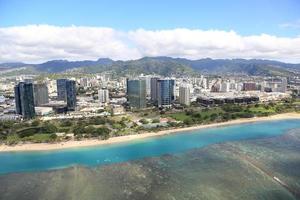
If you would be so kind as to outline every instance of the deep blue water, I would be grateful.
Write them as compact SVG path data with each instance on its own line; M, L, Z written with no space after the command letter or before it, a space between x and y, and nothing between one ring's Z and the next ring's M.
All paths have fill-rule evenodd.
M105 145L94 147L77 148L71 149L49 151L33 152L10 152L0 153L0 174L15 172L30 171L41 171L45 170L63 168L74 165L94 166L120 162L167 154L177 153L193 149L194 148L200 148L212 144L229 141L233 141L249 139L253 139L269 137L280 135L291 129L300 128L300 120L281 120L277 121L272 121L235 125L223 127L205 129L193 131L162 136L109 145Z

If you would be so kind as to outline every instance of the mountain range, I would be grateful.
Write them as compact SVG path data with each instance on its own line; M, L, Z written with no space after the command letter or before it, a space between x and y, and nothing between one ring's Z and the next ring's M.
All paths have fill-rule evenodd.
M214 59L208 58L196 60L191 60L182 58L160 57L145 57L137 60L121 61L115 61L108 58L101 58L95 61L88 60L80 61L54 60L39 64L11 63L4 63L0 64L0 71L7 70L12 71L22 68L22 73L61 73L66 72L70 73L74 72L89 73L95 73L109 71L122 75L129 74L159 74L164 76L175 75L186 75L198 73L213 74L219 75L230 74L256 75L271 76L288 76L300 73L300 64L293 64L270 60L252 59L249 60L245 59Z

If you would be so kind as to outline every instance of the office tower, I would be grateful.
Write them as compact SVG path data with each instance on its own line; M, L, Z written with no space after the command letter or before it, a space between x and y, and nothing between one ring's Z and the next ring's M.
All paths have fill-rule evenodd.
M57 100L61 100L66 101L66 82L69 80L65 79L57 79Z
M207 78L203 78L201 84L202 88L207 89L208 87L208 79Z
M34 117L35 116L34 99L33 88L33 84L31 83L20 82L18 85L16 85L14 89L15 93L15 99L16 109L16 113L22 115L25 119L29 119Z
M179 87L179 103L185 105L189 106L190 104L190 88L187 86L183 86Z
M175 100L174 92L175 80L171 79L159 79L157 83L157 91L158 107L171 107L172 102Z
M57 93L57 81L55 80L47 80L46 83L48 88L48 92L49 94L56 93Z
M243 83L243 91L252 91L257 90L257 88L256 83Z
M129 106L133 108L139 108L137 109L145 108L146 106L146 81L144 80L127 80L127 99L129 103Z
M34 105L37 106L41 106L41 105L49 103L49 99L48 88L46 84L42 83L37 83L39 84L35 84L33 85L34 97Z
M230 83L228 82L223 82L222 84L221 82L220 88L220 92L229 92L230 90Z
M139 76L139 79L144 80L145 80L146 84L146 92L147 98L149 96L150 98L151 92L151 76L149 75L143 76L145 75L143 75Z
M279 92L286 93L288 83L287 82L287 78L283 78L281 81L281 83L280 87Z
M32 83L33 85L34 81L33 78L24 78L24 81L22 82L28 83Z
M99 102L102 103L109 103L109 90L105 88L103 88L98 91Z
M66 95L67 107L69 111L74 111L76 107L76 82L72 80L67 80L66 83L66 87L65 85L66 91Z
M157 103L157 83L159 79L158 77L153 77L152 79L151 77L150 85L150 89L151 101L155 103L156 105Z
M90 79L88 78L81 78L80 81L80 86L85 87L89 87L90 85Z

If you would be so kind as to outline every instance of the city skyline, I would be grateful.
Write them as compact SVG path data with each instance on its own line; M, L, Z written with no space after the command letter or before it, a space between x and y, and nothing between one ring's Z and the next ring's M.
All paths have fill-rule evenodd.
M46 199L131 200L198 199L222 200L241 199L300 199L300 153L300 0L258 0L248 1L232 0L188 1L88 0L84 1L70 0L0 0L0 199Z

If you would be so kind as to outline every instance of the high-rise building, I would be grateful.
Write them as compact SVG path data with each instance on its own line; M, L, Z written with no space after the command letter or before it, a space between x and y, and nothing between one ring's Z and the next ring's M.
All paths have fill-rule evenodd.
M189 106L190 104L190 88L187 86L180 86L179 89L179 103L185 105Z
M157 87L158 87L157 83L159 79L158 77L153 77L152 79L151 77L150 85L150 89L151 101L155 103L156 105L157 103L157 99L158 101L157 96L157 90L158 92Z
M31 83L20 82L18 85L16 85L14 89L15 93L15 99L16 109L16 113L22 115L25 119L29 119L34 117L35 116L34 99L33 88L33 84Z
M243 83L243 90L246 91L252 91L257 90L257 86L256 83L249 82L247 83Z
M57 79L57 99L60 100L66 101L66 82L69 80L65 79Z
M229 92L230 90L230 82L222 82L220 86L220 92Z
M90 85L90 79L88 78L81 78L80 81L80 86L85 87L89 87Z
M145 80L146 84L146 93L147 97L150 97L151 93L151 80L152 76L150 75L143 75L139 76L139 79L144 80Z
M139 108L137 109L145 108L146 106L146 81L137 79L138 80L127 80L127 99L129 103L129 106L133 108Z
M24 78L24 81L22 82L28 83L32 83L33 85L34 81L33 78L31 78L27 77L29 78Z
M103 88L98 91L99 102L102 104L109 103L109 90L105 88Z
M171 79L159 79L157 83L157 91L158 107L170 107L174 100L175 100L174 89L175 84L175 80Z
M49 99L48 88L46 84L42 83L37 83L39 84L35 84L33 85L34 97L34 105L37 106L41 106L41 105L49 103Z
M287 82L287 78L283 78L281 81L281 83L280 87L279 92L286 93L288 83Z
M72 80L67 80L66 83L66 93L67 107L69 111L74 111L76 107L76 82Z

